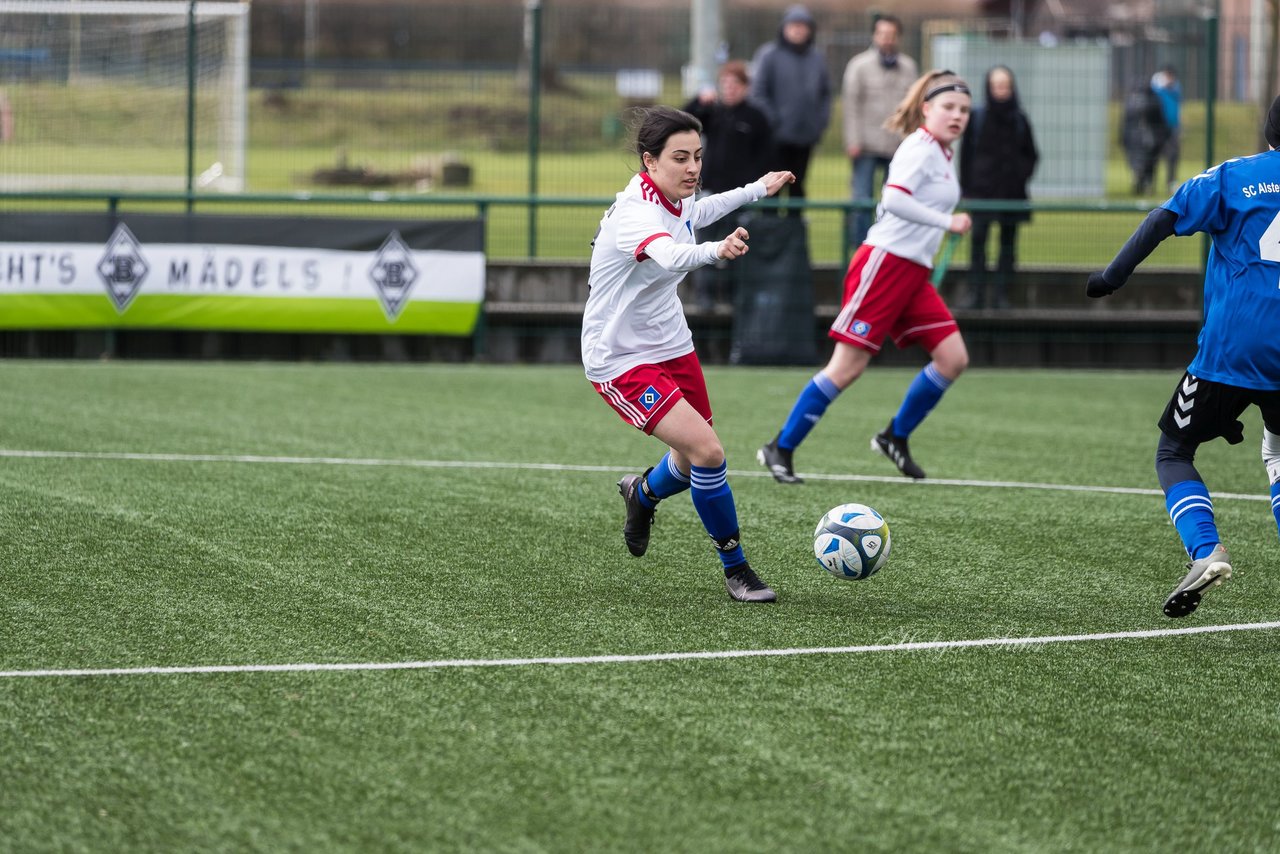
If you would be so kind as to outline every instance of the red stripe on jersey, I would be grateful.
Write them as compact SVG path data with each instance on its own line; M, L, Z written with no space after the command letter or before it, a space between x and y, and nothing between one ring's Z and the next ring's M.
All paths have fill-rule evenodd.
M954 153L950 147L945 145L923 126L921 126L918 130L926 136L927 138L936 143L943 152L949 162L952 158Z
M668 232L662 232L650 236L643 240L638 246L635 251L636 262L642 262L650 258L643 250L652 242L662 237L672 238Z
M653 182L651 176L647 173L641 173L642 184L641 188L643 196L646 200L659 204L672 214L680 217L682 213L682 200L673 205Z
M907 188L900 185L894 184L886 184L885 187L888 188L892 188L900 191L909 195L913 195L912 191Z

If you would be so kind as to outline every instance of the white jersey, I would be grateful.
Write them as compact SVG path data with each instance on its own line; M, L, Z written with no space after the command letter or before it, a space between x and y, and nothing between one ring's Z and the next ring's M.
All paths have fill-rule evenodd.
M744 204L760 199L767 193L762 182L695 200L691 197L672 204L645 173L635 175L603 217L593 245L589 277L589 292L583 316L581 351L587 378L593 382L607 382L639 365L660 363L694 351L692 338L676 288L687 272L715 261L720 240L697 244L694 229L713 223Z
M944 146L924 128L920 128L902 142L890 162L876 221L871 227L864 242L886 250L894 255L932 268L932 259L951 220L951 216L962 194L952 161L952 151ZM908 198L896 197L893 191L905 194Z

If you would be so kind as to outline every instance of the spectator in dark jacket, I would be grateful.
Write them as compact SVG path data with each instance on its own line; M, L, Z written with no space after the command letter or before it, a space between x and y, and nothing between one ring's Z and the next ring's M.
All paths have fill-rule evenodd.
M1134 82L1126 98L1122 125L1121 142L1133 175L1133 191L1135 195L1143 195L1150 189L1154 178L1156 162L1169 136L1169 129L1159 97L1152 89L1147 79Z
M1028 197L1027 185L1035 170L1039 156L1029 119L1021 108L1012 71L1004 66L995 66L987 73L985 104L974 109L961 143L960 179L963 196L968 199L1026 201ZM972 211L970 293L963 306L973 308L994 307L1003 309L1009 306L1008 287L1016 262L1017 228L1031 219L1029 211ZM987 245L992 224L1000 225L999 252L994 275L988 270ZM990 285L992 292L988 301L987 289Z
M750 80L745 62L734 60L726 63L719 69L718 90L706 89L684 106L684 110L698 118L702 123L705 142L703 156L702 189L709 193L718 193L749 184L767 171L772 164L773 142L769 117L748 98Z
M769 117L773 128L777 159L774 168L794 172L795 180L789 190L791 198L803 198L805 194L804 182L812 151L827 128L831 112L832 88L824 57L815 47L816 21L806 7L796 4L785 11L778 37L758 49L753 61L754 75L753 95Z
M770 170L773 162L773 141L769 118L748 97L750 80L746 63L734 59L721 66L718 77L718 89L706 89L686 104L683 110L702 121L704 144L701 192L709 194L720 193L749 184ZM695 271L691 275L697 305L704 311L711 310L716 302L731 300L732 270L726 262L721 261ZM714 240L726 228L731 232L740 225L745 214L735 211L722 219L699 230L698 241Z

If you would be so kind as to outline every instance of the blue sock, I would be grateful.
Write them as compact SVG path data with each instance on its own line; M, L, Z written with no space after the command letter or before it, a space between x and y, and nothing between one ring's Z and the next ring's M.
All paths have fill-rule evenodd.
M1166 505L1168 512L1189 556L1194 560L1207 556L1220 541L1213 513L1213 506L1207 487L1202 481L1188 480L1171 485L1166 492Z
M798 447L822 416L832 401L839 395L841 391L831 379L819 372L811 380L799 395L787 420L779 434L777 447L790 450Z
M1272 484L1270 489L1271 499L1271 505L1277 524L1280 531L1280 482Z
M727 481L727 462L723 462L716 468L691 466L691 495L694 506L709 535L715 544L724 568L729 569L745 563L746 559L739 541L739 527L733 495Z
M892 431L894 435L904 438L908 437L934 407L951 385L951 381L945 378L931 362L915 377L908 389L898 412L893 420Z
M668 451L653 469L648 472L642 485L639 499L641 504L650 509L656 506L658 501L679 493L690 488L690 479L680 472Z

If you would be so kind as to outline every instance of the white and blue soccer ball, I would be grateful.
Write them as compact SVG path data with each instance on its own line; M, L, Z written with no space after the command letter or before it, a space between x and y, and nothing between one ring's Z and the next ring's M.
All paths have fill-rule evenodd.
M852 503L837 506L826 513L818 523L814 536L814 554L819 564L835 577L848 580L861 580L869 577L887 565L891 546L890 530L886 520L875 510L865 505Z

